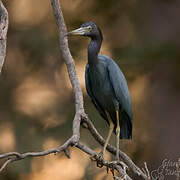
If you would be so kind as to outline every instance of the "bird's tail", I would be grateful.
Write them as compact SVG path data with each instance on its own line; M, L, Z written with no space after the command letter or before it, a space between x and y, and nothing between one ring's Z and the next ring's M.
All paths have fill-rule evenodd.
M121 116L120 119L121 117L120 124L120 139L132 139L132 120L130 120L129 116L127 114L123 114L122 118Z

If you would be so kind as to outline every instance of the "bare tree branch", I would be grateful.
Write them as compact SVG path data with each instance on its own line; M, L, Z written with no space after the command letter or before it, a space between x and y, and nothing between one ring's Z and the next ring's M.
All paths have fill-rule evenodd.
M7 37L6 39L8 28L8 13L1 0L0 1L0 75L2 70L2 69L6 55L6 41Z
M21 153L23 154L16 152L11 152L3 154L0 155L0 159L2 159L7 158L7 159L3 165L0 170L1 173L7 165L11 162L20 160L24 159L28 157L36 157L48 155L53 153L56 154L66 150L72 143L73 139L74 138L71 138L69 139L61 146L59 148L53 149L48 150L40 152L33 152Z
M140 168L136 166L132 160L123 152L120 150L119 149L119 154L121 158L130 168L133 172L139 176L140 176L144 179L147 179L147 177L145 173L143 173L143 172ZM82 122L87 124L88 129L92 135L96 140L98 142L103 146L105 142L104 138L100 135L94 126L92 122L87 116L88 115L86 115L82 117ZM109 143L107 146L107 150L111 153L115 155L116 155L116 148L112 146Z
M95 157L98 162L98 158L97 158L93 155L96 155L96 152L91 149L81 142L80 141L75 145L74 142L73 138L70 138L61 146L57 148L44 151L40 152L33 152L21 153L23 154L16 152L11 152L3 154L0 155L0 159L2 159L7 158L7 159L4 163L2 167L0 168L0 172L2 172L7 166L10 163L30 157L38 157L47 155L51 154L55 154L59 153L63 151L66 151L69 146L74 146L78 147L77 148L90 155ZM124 173L121 167L120 169L118 165L115 165L114 169L117 170L122 177L126 176L129 179L127 180L131 180L131 179L126 173L125 171ZM112 168L109 165L108 161L104 160L100 163L107 168Z
M66 64L69 76L72 86L75 97L75 109L76 111L73 122L73 134L64 144L57 148L52 149L40 152L29 152L25 153L11 152L0 155L0 159L5 159L5 161L0 169L0 173L5 169L7 165L13 162L30 157L36 157L59 153L63 151L68 158L70 158L68 147L73 146L92 156L97 163L101 163L101 167L106 167L107 171L110 169L113 175L114 179L118 179L131 180L131 179L123 168L118 164L116 164L112 167L108 161L104 160L99 160L99 159L95 151L88 147L80 141L80 126L81 122L86 124L87 128L95 139L102 145L104 145L105 141L101 135L98 132L84 111L83 98L83 94L77 76L74 62L68 47L68 41L65 35L67 31L64 20L60 5L59 0L50 0L52 7L54 15L59 31L60 48L61 52ZM133 162L124 152L120 151L120 156L122 160L126 163L133 172L144 179L148 179L148 176L144 173L143 173L141 169L136 166ZM107 150L113 154L117 153L116 152L116 148L108 144ZM114 168L118 172L119 176L114 176Z

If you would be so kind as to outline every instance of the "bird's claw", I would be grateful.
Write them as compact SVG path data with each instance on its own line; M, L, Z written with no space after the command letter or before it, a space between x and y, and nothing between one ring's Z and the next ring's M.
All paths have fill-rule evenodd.
M111 172L112 172L113 176L114 176L115 165L116 166L117 165L121 166L125 173L126 173L126 172L128 168L128 167L124 162L120 161L111 161L110 163L109 161L107 168L108 168L107 173L109 171L109 167Z
M110 170L114 177L114 170L115 170L117 165L122 167L123 170L126 174L128 167L124 162L120 161L110 161L112 162L108 162L106 166L106 170L108 174L109 170ZM104 165L103 160L104 162L104 156L102 151L98 154L96 154L90 157L90 158L92 161L96 161L97 165L97 167L102 168Z
M120 165L124 171L126 173L128 169L128 166L123 162L121 161L120 160L118 165Z
M109 172L109 168L110 170L114 177L114 175L115 165L118 164L114 161L110 161L112 162L109 162L107 167Z
M96 159L97 155L95 155L97 154L93 155L90 157L91 161L96 161Z
M109 168L110 167L106 166L107 175L109 172Z
M104 156L102 152L98 153L100 154L96 154L90 157L90 158L92 161L96 161L97 163L97 167L102 168L103 166Z

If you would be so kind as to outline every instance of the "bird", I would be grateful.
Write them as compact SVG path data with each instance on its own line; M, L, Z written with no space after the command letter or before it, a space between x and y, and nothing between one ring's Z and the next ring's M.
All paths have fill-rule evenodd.
M82 24L79 28L69 32L66 34L67 36L74 35L78 35L90 38L90 42L87 50L88 60L85 69L85 77L86 91L92 102L102 118L108 123L109 127L109 131L104 145L101 152L99 153L99 157L104 160L104 155L111 136L114 131L116 138L116 149L117 147L116 155L116 159L119 163L119 145L120 139L132 139L133 118L132 115L132 105L127 83L127 82L123 73L119 67L114 60L107 56L99 54L103 39L102 31L94 22L90 21Z

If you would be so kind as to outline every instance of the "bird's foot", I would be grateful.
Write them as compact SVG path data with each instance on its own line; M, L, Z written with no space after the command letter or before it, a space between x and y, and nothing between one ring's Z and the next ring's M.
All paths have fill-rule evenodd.
M102 168L103 166L104 157L104 153L102 151L98 154L96 154L90 157L90 158L92 161L96 161L97 163L97 167Z
M118 165L122 167L122 168L125 173L127 172L128 167L124 162L120 161L112 161L108 163L107 170L107 174L110 168L111 173L112 171L113 177L114 175L115 166Z

